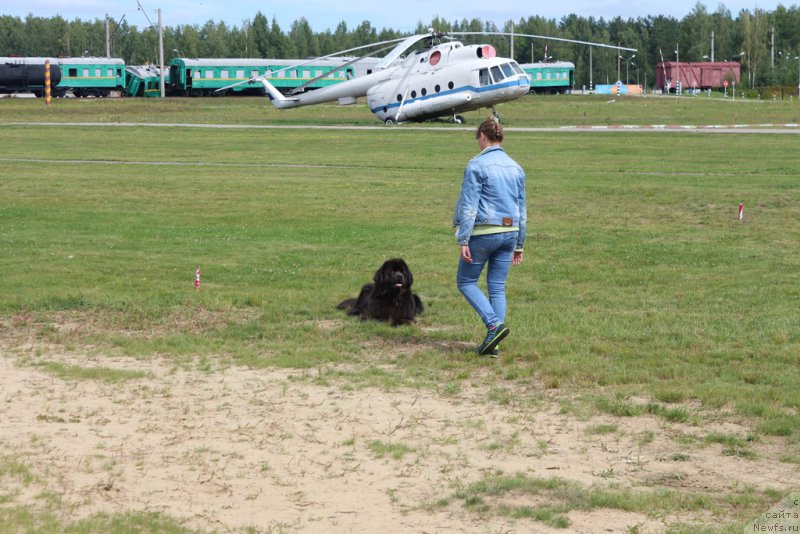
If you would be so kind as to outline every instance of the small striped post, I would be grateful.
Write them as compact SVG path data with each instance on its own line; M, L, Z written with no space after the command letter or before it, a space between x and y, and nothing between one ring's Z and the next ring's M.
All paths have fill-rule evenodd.
M45 103L48 107L50 104L52 99L51 92L51 84L50 61L48 60L45 61L44 70L45 94Z

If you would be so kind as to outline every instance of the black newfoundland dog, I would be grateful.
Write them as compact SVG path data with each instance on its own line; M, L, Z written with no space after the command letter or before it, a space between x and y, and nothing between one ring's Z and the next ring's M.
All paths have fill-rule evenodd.
M391 322L392 326L396 326L413 322L415 316L423 312L423 304L419 297L411 291L413 276L405 261L399 258L395 258L386 261L375 273L373 278L374 283L364 284L357 298L347 299L338 304L337 308L345 310L348 315L354 316L359 315L362 320L371 319Z

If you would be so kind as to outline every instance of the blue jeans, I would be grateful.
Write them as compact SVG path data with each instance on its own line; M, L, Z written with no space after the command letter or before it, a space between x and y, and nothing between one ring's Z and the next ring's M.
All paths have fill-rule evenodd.
M506 280L510 269L517 240L517 232L506 232L502 233L477 236L471 236L469 240L469 246L473 262L468 264L460 257L456 281L459 290L481 318L487 329L505 321L506 309ZM488 298L478 286L478 280L484 268L488 264L486 279L487 283Z

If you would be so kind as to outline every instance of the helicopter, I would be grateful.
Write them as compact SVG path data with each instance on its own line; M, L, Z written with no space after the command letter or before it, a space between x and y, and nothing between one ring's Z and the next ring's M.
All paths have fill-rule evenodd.
M497 119L496 104L516 100L530 91L531 79L513 59L498 56L495 47L489 44L466 45L453 39L449 35L489 35L485 32L461 32L450 34L431 30L427 33L358 47L300 63L282 70L288 70L321 59L325 59L359 50L388 45L363 56L350 59L338 67L294 89L286 96L273 86L268 79L270 72L219 90L224 90L243 83L261 83L275 108L286 109L335 101L342 105L355 104L359 97L365 97L370 111L387 125L405 122L419 122L446 118L459 125L465 121L461 113L481 108L490 108ZM368 57L390 49L389 53L375 64L368 74L312 91L305 91L306 87L317 81ZM636 49L552 37L494 32L493 34L549 39L629 51ZM420 43L421 47L405 55L407 51Z

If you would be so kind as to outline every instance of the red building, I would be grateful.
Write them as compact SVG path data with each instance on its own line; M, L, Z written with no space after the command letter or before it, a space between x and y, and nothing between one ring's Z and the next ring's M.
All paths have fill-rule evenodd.
M656 87L674 92L678 81L681 85L683 90L692 89L723 89L725 81L738 84L740 80L740 63L729 61L724 62L659 62L656 66Z

